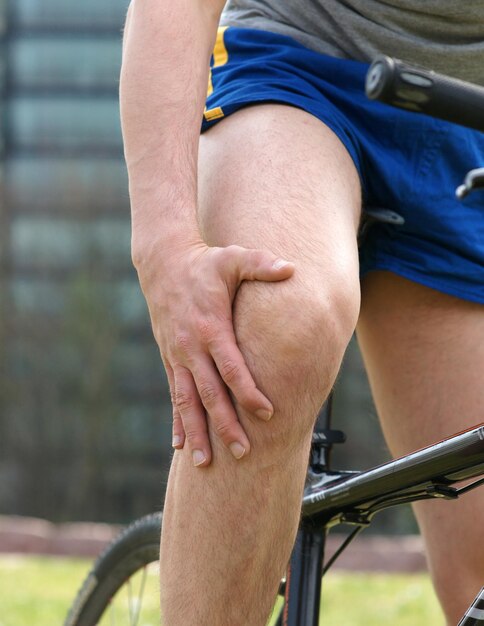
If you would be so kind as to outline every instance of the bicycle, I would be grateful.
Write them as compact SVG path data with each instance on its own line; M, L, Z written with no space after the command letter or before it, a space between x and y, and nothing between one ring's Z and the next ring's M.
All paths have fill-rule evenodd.
M331 427L331 395L318 416L313 434L306 485L303 496L301 521L286 576L279 587L279 599L270 622L271 626L318 626L321 601L321 580L340 554L361 531L369 525L376 513L395 505L433 498L453 500L484 483L484 423L408 455L363 472L330 470L330 458L333 445L345 442L345 434ZM114 622L112 598L126 589L127 613L130 625L158 624L158 593L154 593L153 621L140 621L142 603L151 565L159 561L159 540L163 513L146 516L130 525L100 556L83 584L65 621L65 626L90 626ZM367 95L393 105L430 114L436 117L484 131L484 89L385 57L380 57L370 67L367 77ZM332 527L343 523L355 527L329 560L324 564L325 535ZM484 586L466 612L458 626L484 626ZM468 173L457 194L460 199L475 189L484 187L484 167ZM369 218L395 222L400 217L388 211L369 211ZM133 596L133 579L138 576L139 596Z

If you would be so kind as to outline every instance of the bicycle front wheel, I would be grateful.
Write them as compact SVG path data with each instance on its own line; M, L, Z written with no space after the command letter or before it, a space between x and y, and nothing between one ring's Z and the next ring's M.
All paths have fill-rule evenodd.
M125 529L101 555L96 562L81 587L63 626L115 626L119 624L133 626L159 626L160 622L158 563L162 513L148 515L138 520ZM282 582L279 596L268 626L280 626L283 602L284 584Z
M157 563L159 559L159 549L162 515L158 513L141 518L128 527L99 557L83 584L66 619L64 626L114 626L121 624L152 626L159 626L159 580Z

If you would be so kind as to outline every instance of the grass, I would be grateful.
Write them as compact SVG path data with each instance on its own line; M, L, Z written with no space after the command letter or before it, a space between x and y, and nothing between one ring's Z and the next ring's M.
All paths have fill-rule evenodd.
M444 618L435 596L429 577L425 575L355 574L345 574L335 573L326 582L325 591L326 605L322 607L322 616L327 615L327 625L352 626L425 626L443 626Z
M423 575L350 574L335 572L325 580L325 593L321 624L327 626L427 626L442 626L444 621L427 576ZM44 557L0 556L0 594L2 602L0 626L56 626L62 624L68 608L90 565L89 561ZM158 624L157 619L152 618L145 624ZM152 577L156 586L156 572L152 572Z
M0 626L56 626L62 624L68 607L88 568L88 562L81 560L41 557L7 556L1 555L0 560L0 594L2 607L0 613Z

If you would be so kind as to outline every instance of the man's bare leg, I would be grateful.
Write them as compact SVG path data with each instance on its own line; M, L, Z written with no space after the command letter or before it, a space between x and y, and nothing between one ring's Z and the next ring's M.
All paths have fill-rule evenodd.
M255 420L238 408L240 419L251 443L251 453L237 462L210 432L214 460L208 468L194 468L188 448L175 452L168 485L161 549L162 622L164 626L264 626L268 617L295 538L313 423L318 409L332 385L358 316L359 292L356 234L360 207L359 180L352 161L334 134L316 119L298 109L277 105L264 105L243 109L201 137L199 218L202 234L209 245L227 246L231 244L268 249L297 264L293 278L279 283L244 282L235 300L235 328L239 344L258 385L274 405L275 414L269 423ZM210 390L206 390L206 401L210 406Z
M393 455L399 456L484 421L483 413L484 401L484 307L451 297L406 280L388 272L372 272L365 277L362 286L362 310L358 328L358 335L385 435ZM457 502L421 502L414 507L426 543L432 576L450 626L454 626L483 584L484 578L484 491L480 489L464 496Z

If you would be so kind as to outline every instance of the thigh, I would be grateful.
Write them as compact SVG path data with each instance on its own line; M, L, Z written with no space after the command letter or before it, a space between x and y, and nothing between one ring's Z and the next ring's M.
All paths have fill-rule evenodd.
M484 421L484 386L482 382L484 369L484 306L440 293L387 272L371 272L363 278L361 314L357 330L374 397L387 441L393 454L399 456ZM480 489L455 502L422 502L415 507L420 526L427 543L431 567L438 591L449 615L456 617L472 599L484 579L484 547L481 534L484 517L484 490Z
M308 284L317 292L324 292L325 286L332 283L334 276L345 277L349 290L359 295L356 233L360 217L361 195L358 175L352 160L337 136L315 117L299 109L283 105L264 104L245 108L222 121L201 136L199 162L199 223L202 234L209 246L237 244L251 248L266 248L296 263L296 280Z
M377 407L390 448L394 455L406 454L417 446L423 446L483 421L484 387L482 380L484 369L484 306L446 295L388 272L376 271L365 275L362 285L362 308L357 330L359 342L362 349Z
M320 404L333 383L345 349L355 327L359 311L360 295L356 235L360 214L360 188L358 175L352 160L335 134L316 118L295 107L265 104L245 108L223 120L201 136L199 166L199 222L202 235L209 245L225 246L235 244L250 248L264 248L295 263L295 273L289 280L276 283L247 281L239 288L234 305L234 326L239 345L260 388L267 393L277 412L284 407L286 414L297 415L306 438ZM279 439L298 440L297 433L278 432ZM270 431L288 421L273 419Z

